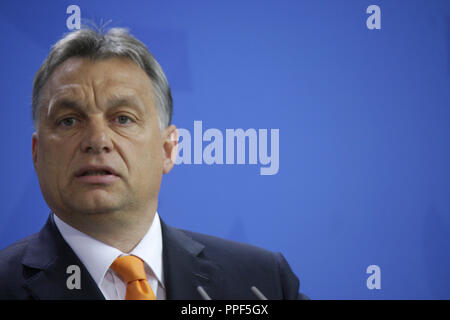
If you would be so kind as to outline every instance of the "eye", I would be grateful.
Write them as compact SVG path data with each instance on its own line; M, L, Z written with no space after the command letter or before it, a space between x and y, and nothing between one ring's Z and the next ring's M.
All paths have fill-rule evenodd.
M131 122L132 122L132 120L129 116L123 115L121 115L116 118L116 119L118 123L123 125L128 124Z
M76 120L77 119L73 118L69 117L70 118L65 118L58 122L60 123L57 124L62 125L65 127L71 127L75 124Z

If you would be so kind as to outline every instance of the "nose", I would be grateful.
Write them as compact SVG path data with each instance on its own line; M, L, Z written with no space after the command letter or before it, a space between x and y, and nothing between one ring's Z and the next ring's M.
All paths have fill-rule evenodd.
M109 135L108 127L102 119L89 119L85 128L83 138L81 144L81 148L83 152L88 153L96 154L105 153L110 153L113 149L113 144Z

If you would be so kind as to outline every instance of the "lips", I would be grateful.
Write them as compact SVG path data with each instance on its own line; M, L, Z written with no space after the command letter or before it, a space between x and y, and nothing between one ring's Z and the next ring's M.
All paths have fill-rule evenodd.
M108 166L85 166L77 171L75 175L76 177L87 176L96 176L113 175L117 176L117 174L114 169Z
M78 170L75 175L76 180L82 183L87 184L105 185L110 184L117 180L119 176L114 169L108 166L85 166Z
M106 170L88 170L86 171L79 176L97 175L108 175L112 173Z

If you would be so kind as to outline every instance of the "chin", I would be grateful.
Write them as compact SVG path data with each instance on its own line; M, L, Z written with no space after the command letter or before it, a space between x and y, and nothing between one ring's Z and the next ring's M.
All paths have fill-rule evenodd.
M75 197L69 200L67 204L75 211L86 214L102 214L115 212L120 210L124 207L122 198L117 196L115 197L109 194L96 194L92 194L77 198Z
M109 207L105 206L97 206L95 207L87 207L79 208L78 211L84 214L89 215L96 215L111 214L115 212L119 211L117 207L112 207L114 206Z

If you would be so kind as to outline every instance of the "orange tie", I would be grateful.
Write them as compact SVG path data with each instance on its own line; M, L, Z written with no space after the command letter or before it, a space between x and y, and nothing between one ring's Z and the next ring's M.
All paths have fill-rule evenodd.
M111 266L111 270L112 269L122 277L127 284L125 300L156 300L155 296L147 280L144 267L144 264L142 260L135 256L130 255L126 256L118 257Z

